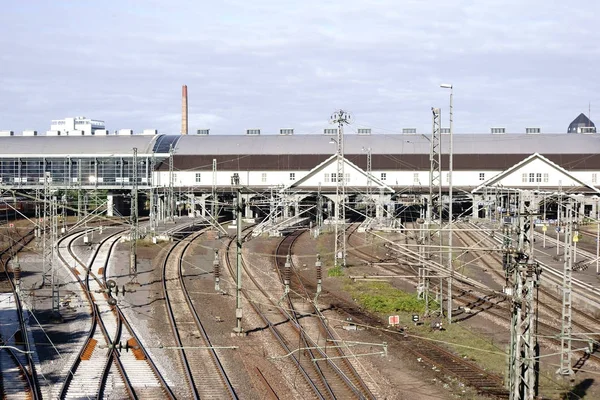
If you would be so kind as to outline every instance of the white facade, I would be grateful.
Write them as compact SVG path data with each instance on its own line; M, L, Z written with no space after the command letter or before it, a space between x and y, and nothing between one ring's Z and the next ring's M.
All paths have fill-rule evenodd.
M453 171L453 184L455 188L469 191L483 185L527 189L554 188L563 188L587 186L592 187L599 187L600 171L568 171L536 153L531 155L507 170ZM337 169L335 159L331 158L311 170L261 171L241 171L220 170L216 172L216 186L220 188L231 186L231 176L235 173L239 174L241 186L257 189L274 187L298 190L320 188L326 192L335 190ZM393 191L402 188L412 187L421 191L427 191L429 184L429 171L373 170L369 180L365 171L347 160L344 168L347 192L364 191L370 179L370 186L375 190ZM209 191L213 184L213 170L190 170L186 171L174 171L173 187L196 188ZM169 187L169 171L154 171L154 185L161 187ZM442 170L442 186L448 186L448 171Z
M76 131L77 135L83 134L84 135L91 135L95 134L95 131L98 130L105 129L105 125L104 121L90 119L85 117L76 117L72 118L67 118L60 120L52 120L50 130L53 131L59 131L64 132L68 135Z

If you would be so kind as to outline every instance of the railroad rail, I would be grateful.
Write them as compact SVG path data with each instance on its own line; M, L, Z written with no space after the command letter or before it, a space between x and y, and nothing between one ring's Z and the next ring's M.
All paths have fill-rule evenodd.
M332 346L329 342L336 343L337 338L326 323L319 309L314 302L310 302L310 312L298 311L297 305L304 306L307 298L313 298L314 294L309 292L298 275L291 256L294 243L307 230L299 230L282 239L275 250L275 261L282 284L286 278L289 282L290 290L286 297L289 311L295 326L300 330L306 349L307 356L315 361L334 397L348 398L349 396L364 399L371 399L375 397L364 381L349 361L352 356L345 355L340 346ZM291 270L286 272L286 262L289 262ZM312 337L319 338L317 343Z
M32 353L33 346L31 334L24 317L25 311L13 280L15 270L12 277L8 269L8 263L11 258L11 253L15 254L33 240L33 229L13 242L7 249L0 252L0 258L7 281L11 289L10 293L1 293L0 306L3 315L0 327L0 344L9 346L0 351L1 378L0 385L2 389L2 397L8 399L17 399L24 398L36 400L42 398L41 388L38 380L34 357Z
M104 268L114 247L124 231L119 231L104 238L95 249L87 266L74 252L73 243L87 232L78 232L60 239L58 243L67 242L68 257L59 251L59 258L79 284L84 295L87 298L91 313L91 325L84 343L70 367L58 395L60 399L79 398L101 398L106 395L106 384L110 377L116 383L113 395L134 399L143 398L174 398L172 392L147 354L117 306L115 299L109 295L107 285L93 271L94 265L99 264ZM126 340L126 348L131 348L134 361L126 355L122 357L117 348L122 338ZM108 245L108 251L104 261L97 257L104 245ZM71 267L71 261L82 268L86 278L82 279L76 267ZM116 374L112 369L113 364L117 369Z
M162 284L169 321L177 345L184 373L189 386L191 398L237 399L238 398L214 347L213 346L193 304L184 279L183 270L183 261L191 244L205 233L206 228L188 237L175 234L180 240L168 250L163 263ZM179 330L185 325L185 335Z
M400 338L396 335L384 333L388 338L388 342L397 342L414 355L441 369L482 394L499 398L508 398L508 392L505 387L503 378L496 374L485 370L473 363L458 356L446 349L436 345L430 341L422 340L414 336ZM348 305L347 301L329 293L327 294L336 299L342 308L358 323L362 322L367 325L381 325L381 320L377 317L369 315L355 306ZM349 226L348 233L348 249L358 257L371 262L390 262L389 258L383 259L368 253L362 249L363 246L351 246L352 237L357 230ZM404 254L413 261L418 262L418 254L407 250ZM394 273L398 273L388 266L383 265L379 267ZM443 272L443 267L439 267L437 272ZM493 294L498 292L488 291ZM428 260L431 265L435 264Z

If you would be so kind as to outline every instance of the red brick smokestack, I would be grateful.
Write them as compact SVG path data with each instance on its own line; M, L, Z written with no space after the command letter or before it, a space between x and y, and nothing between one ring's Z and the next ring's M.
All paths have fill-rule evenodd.
M188 133L188 102L187 85L183 85L182 88L182 119L181 134L183 135L187 135Z

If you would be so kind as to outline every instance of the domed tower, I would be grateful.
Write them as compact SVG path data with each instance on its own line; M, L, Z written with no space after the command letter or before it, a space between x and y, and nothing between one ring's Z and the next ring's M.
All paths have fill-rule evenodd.
M585 115L582 113L572 121L569 126L567 133L596 133L596 128L594 123Z

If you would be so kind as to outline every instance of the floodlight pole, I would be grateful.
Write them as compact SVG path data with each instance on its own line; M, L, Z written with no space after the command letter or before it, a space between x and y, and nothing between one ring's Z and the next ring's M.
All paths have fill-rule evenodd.
M448 245L449 250L448 265L449 272L448 285L448 296L447 307L448 323L451 324L452 320L452 284L454 271L453 264L452 250L453 242L453 183L452 179L453 165L453 85L449 84L442 84L441 87L450 89L450 101L449 105L450 129L449 152L449 169L448 173L449 195L449 222Z
M239 334L243 333L242 320L243 312L241 300L242 278L242 231L241 227L242 221L242 204L240 180L238 173L234 173L231 178L231 183L236 192L236 203L235 207L236 213L236 327L234 328L234 332Z

